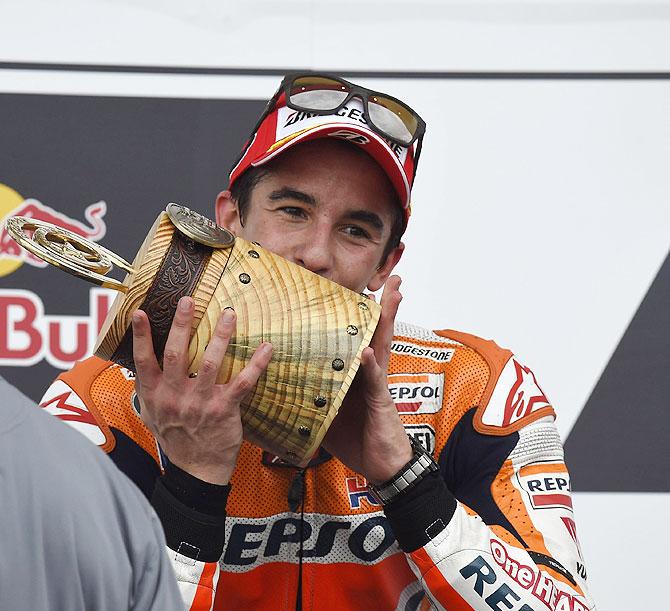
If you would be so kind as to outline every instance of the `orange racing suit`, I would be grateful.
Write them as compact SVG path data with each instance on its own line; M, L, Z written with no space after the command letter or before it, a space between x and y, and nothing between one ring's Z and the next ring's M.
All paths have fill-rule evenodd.
M435 458L441 469L383 508L367 488L365 479L322 450L305 469L294 468L244 441L232 480L223 522L199 511L197 498L184 503L156 484L165 478L166 457L140 418L132 371L92 356L58 377L41 400L41 407L71 424L103 448L123 471L151 498L165 528L168 546L187 609L449 609L493 609L578 611L595 608L586 587L586 571L577 538L567 471L551 405L531 370L509 352L488 341L456 331L429 331L397 322L389 368L389 389L408 434L418 439Z

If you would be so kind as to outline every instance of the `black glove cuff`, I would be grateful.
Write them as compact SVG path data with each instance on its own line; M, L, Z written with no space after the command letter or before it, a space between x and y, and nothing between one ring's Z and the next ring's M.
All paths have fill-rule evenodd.
M198 511L180 501L168 488L165 483L165 477L157 480L151 500L152 504L162 523L168 547L178 553L198 561L207 562L214 562L219 560L223 551L225 540L225 511L216 516Z
M197 511L214 516L225 515L225 510L229 493L231 488L230 484L226 485L218 485L203 481L191 475L170 462L166 460L165 469L165 474L161 479L169 492L184 505Z
M457 502L452 493L448 490L440 472L432 472L426 476L411 489L404 494L400 495L384 506L384 512L390 523L396 538L402 550L409 553L424 546L442 530L450 521L457 507Z

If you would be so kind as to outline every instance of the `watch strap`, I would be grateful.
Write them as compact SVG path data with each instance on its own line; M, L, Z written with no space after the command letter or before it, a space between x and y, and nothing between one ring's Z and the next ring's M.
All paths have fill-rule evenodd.
M369 484L368 487L384 506L385 505L414 487L419 482L428 474L439 470L439 466L432 457L417 440L408 435L414 454L412 459L395 474L392 478L381 484L377 485Z

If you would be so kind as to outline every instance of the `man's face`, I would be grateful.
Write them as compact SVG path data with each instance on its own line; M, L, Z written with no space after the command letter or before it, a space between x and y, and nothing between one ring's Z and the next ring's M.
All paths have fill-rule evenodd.
M390 234L394 216L392 207L397 205L390 182L381 168L364 151L337 140L319 139L294 146L266 166L269 172L253 189L249 205L241 222L237 208L228 191L221 193L217 200L217 222L248 241L253 241L289 260L354 291L379 290L402 254L402 245L395 249L382 261L382 256Z

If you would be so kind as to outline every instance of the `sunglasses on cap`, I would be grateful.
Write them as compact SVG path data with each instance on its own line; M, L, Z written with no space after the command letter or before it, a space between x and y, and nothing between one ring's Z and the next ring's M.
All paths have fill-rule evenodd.
M286 104L291 109L321 115L336 114L354 97L358 97L363 103L363 115L369 128L379 135L404 147L408 147L425 133L426 124L414 110L397 98L356 85L336 76L321 74L309 74L293 73L284 78L274 99L283 91Z

